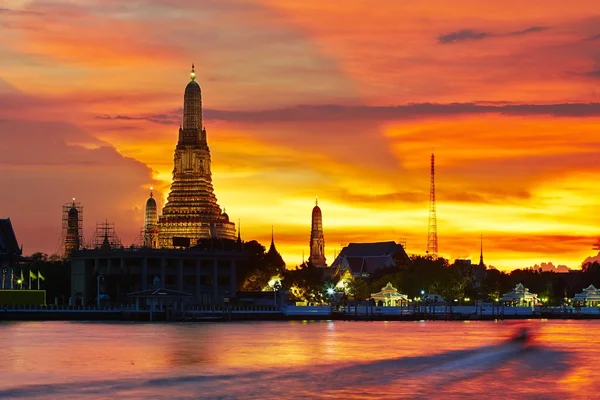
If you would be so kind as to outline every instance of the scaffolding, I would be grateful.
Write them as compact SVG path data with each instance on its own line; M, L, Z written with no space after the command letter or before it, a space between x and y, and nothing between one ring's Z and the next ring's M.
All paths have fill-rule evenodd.
M82 233L83 223L83 206L73 198L71 202L65 203L62 207L62 227L59 248L56 253L62 254L63 257L68 258L72 251L79 250L83 247L83 237Z
M103 249L118 248L123 247L121 241L116 234L115 229L115 224L107 221L101 222L96 224L96 228L93 239L93 248L98 249L102 248Z

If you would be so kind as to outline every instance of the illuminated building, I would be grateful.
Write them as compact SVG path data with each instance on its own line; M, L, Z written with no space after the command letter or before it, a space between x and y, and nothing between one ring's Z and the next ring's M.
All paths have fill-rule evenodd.
M227 213L222 213L217 201L212 184L210 151L207 142L207 135L202 123L202 111L201 88L195 80L194 66L192 64L191 80L185 88L182 126L180 127L178 140L175 150L174 159L173 180L170 192L158 222L158 248L188 247L195 245L199 239L210 238L237 240L235 224L229 221Z
M318 205L318 198L312 212L311 234L310 241L310 255L309 260L315 267L326 267L326 260L324 250L324 238L322 220L322 213L320 208Z
M158 248L158 218L157 205L155 199L153 198L152 187L150 191L150 196L146 202L145 215L145 221L143 239L143 246L150 248Z

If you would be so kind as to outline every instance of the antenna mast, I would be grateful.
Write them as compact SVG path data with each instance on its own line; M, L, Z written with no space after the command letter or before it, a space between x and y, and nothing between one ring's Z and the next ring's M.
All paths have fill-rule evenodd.
M428 232L427 253L437 259L438 251L437 226L436 209L435 184L435 160L433 152L431 158L431 174L430 197L429 217Z

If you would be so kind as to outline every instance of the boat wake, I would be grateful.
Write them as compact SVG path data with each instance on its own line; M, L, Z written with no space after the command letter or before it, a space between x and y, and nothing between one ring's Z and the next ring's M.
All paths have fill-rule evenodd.
M480 394L490 387L490 379L480 377L494 375L493 384L503 384L497 377L504 377L508 382L512 379L522 379L523 375L533 379L537 377L546 379L563 374L568 370L567 353L531 345L528 340L513 339L499 344L474 349L453 351L429 356L407 357L355 364L333 364L314 367L292 368L262 371L237 371L221 374L201 374L144 379L137 378L21 386L0 390L0 398L77 399L104 398L151 398L155 399L212 398L228 399L243 398L350 398L354 397L401 398L425 398L439 392L469 395L469 388ZM554 398L555 392L545 398Z

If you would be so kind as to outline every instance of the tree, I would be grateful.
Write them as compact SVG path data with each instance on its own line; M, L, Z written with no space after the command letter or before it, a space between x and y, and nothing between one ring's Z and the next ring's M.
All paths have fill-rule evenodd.
M261 285L265 278L260 274L261 268L263 264L265 252L265 247L255 240L244 243L244 248L243 250L246 256L246 259L238 264L237 270L238 290L254 290L257 286Z
M330 278L324 279L323 274L323 269L315 267L311 262L307 262L292 270L285 270L283 277L284 287L290 289L294 288L295 296L300 299L309 303L322 303L325 299L326 289L334 286L334 281Z
M359 301L363 301L370 297L371 293L370 287L368 283L364 280L359 278L355 278L348 281L347 286L349 295L355 299L353 300Z

